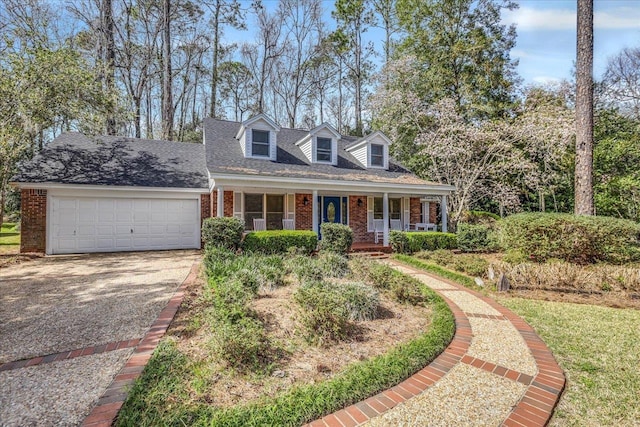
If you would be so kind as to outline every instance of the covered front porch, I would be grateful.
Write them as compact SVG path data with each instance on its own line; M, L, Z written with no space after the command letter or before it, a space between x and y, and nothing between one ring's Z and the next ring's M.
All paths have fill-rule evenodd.
M304 186L297 182L279 182L278 186L257 182L245 183L216 181L209 196L210 209L207 216L233 216L243 219L247 230L254 230L259 225L265 229L283 229L314 230L320 235L320 225L325 222L342 223L351 227L354 233L354 242L388 246L390 231L394 230L411 231L415 230L436 231L447 231L447 202L448 188L410 185L363 183L346 185L340 182L331 182L317 189L318 183Z

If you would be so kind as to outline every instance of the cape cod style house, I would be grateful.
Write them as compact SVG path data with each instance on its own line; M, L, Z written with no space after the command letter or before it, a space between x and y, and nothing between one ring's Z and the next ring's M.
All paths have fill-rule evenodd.
M390 140L380 131L361 138L344 136L326 123L311 130L283 129L262 113L242 123L208 118L203 123L203 144L195 144L116 137L89 137L72 132L62 134L22 167L12 183L22 190L22 252L70 253L200 248L200 222L208 216L234 216L245 220L246 229L294 229L319 231L321 222L337 222L349 225L354 230L354 241L388 245L389 230L436 230L436 211L440 205L442 230L446 230L446 198L454 187L420 180L389 156Z

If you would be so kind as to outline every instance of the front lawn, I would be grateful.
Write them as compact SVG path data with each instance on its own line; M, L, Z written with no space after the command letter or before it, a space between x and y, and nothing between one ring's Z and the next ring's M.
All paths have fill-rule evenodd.
M300 425L371 396L396 384L428 364L448 345L455 331L453 316L444 301L418 281L381 264L366 259L347 260L336 255L324 254L314 258L300 255L282 256L237 255L221 249L208 250L205 255L206 282L189 290L176 319L134 387L118 416L117 425L221 425L229 426Z
M592 305L542 301L501 297L498 301L515 312L527 321L550 348L568 378L567 387L551 421L550 426L637 426L640 419L640 406L637 401L640 394L640 357L638 351L640 340L640 311L631 309L619 309Z
M20 245L20 232L15 230L16 223L12 223L4 222L0 230L0 254L18 253Z

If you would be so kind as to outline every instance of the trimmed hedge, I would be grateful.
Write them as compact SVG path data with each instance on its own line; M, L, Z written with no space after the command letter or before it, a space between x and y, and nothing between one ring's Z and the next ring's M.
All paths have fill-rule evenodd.
M458 248L465 252L482 251L489 251L496 250L498 246L495 237L495 235L489 226L481 224L471 224L459 223L457 230L457 244Z
M577 216L569 214L541 213L526 213L508 216L498 223L499 240L502 247L511 253L521 253L531 260L542 262L552 257L579 264L584 264L602 261L618 264L640 260L640 224L619 218L595 216Z
M353 232L351 228L346 225L335 223L321 223L321 231L322 239L320 242L320 250L338 253L343 255L347 254L353 242Z
M244 251L265 254L287 254L292 248L296 248L308 254L315 251L318 241L316 232L304 230L268 230L248 233L245 237L242 247Z
M207 245L211 245L225 248L235 250L239 248L244 230L244 221L234 217L211 217L204 220L202 225L201 234L203 242Z
M457 249L457 237L455 233L433 232L413 232L391 231L390 236L390 243L394 252L399 253L411 253L418 252L422 250L453 249Z

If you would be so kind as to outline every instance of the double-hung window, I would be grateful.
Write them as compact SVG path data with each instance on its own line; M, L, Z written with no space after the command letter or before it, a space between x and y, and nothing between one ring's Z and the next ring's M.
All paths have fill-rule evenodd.
M270 155L269 131L256 130L254 128L251 133L252 133L252 156L269 157Z
M398 198L389 198L389 219L394 220L400 220L402 215L401 210L401 203L402 199ZM374 197L374 219L383 219L383 197Z
M370 153L371 159L371 166L375 166L384 167L384 149L383 145L377 144L370 144L371 155Z
M329 138L318 137L317 140L316 161L321 162L332 162L332 140Z

